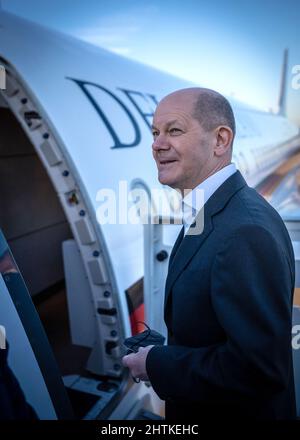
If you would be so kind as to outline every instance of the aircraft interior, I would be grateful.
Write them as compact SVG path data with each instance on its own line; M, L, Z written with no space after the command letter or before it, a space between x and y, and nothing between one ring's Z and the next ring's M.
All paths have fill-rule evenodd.
M0 212L0 222L2 230L6 238L32 298L52 348L62 376L71 378L81 376L95 380L99 389L99 395L81 392L66 386L76 418L83 418L101 396L101 391L114 395L118 389L119 380L96 376L87 371L85 367L91 351L89 347L77 345L72 343L69 325L69 315L66 291L62 245L64 241L73 239L72 232L57 195L43 165L29 140L14 115L5 105L0 103L0 197L2 208Z

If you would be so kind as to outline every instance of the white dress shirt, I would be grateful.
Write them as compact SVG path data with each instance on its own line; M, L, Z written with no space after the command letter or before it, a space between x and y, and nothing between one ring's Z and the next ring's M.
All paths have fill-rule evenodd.
M202 182L185 196L182 200L182 208L184 231L185 235L190 226L194 221L195 217L203 206L212 195L230 176L236 172L236 167L234 163L229 164L217 172L210 176Z

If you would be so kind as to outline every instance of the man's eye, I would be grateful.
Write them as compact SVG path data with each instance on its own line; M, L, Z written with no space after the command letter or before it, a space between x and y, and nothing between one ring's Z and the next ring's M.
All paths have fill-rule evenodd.
M155 131L152 132L153 137L155 137L159 134Z
M171 134L172 133L181 133L179 132L183 131L178 128L173 128L169 130Z

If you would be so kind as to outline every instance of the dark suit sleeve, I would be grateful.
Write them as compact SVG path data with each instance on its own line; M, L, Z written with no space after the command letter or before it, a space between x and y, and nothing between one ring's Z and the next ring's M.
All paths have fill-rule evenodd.
M190 399L194 396L201 400L205 398L205 390L207 385L253 397L260 395L267 397L285 388L291 359L290 353L291 335L291 307L294 278L294 264L273 236L264 228L254 225L245 225L236 230L224 243L216 255L211 271L211 301L218 320L227 336L226 342L212 346L198 348L183 346L172 346L154 347L149 351L146 361L146 369L153 388L162 399L169 397Z
M23 392L16 378L8 365L7 361L8 347L5 349L0 349L0 420L33 420L38 418L32 407L27 403Z

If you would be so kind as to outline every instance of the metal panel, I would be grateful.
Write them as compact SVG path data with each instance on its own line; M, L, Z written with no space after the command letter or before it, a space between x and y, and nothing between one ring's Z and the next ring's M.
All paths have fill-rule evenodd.
M52 145L47 141L45 141L40 147L49 165L52 166L57 165L62 162L62 157L60 153L54 145Z
M92 279L94 283L99 285L104 284L107 282L107 277L101 260L100 259L96 259L88 262L88 264Z
M90 225L86 219L83 219L76 221L75 224L79 238L80 238L81 244L91 244L95 242L95 238L94 233Z
M73 344L90 347L93 347L95 341L96 323L94 306L92 300L92 295L83 263L79 250L76 244L75 240L68 240L63 242L63 256L68 306L71 335Z

